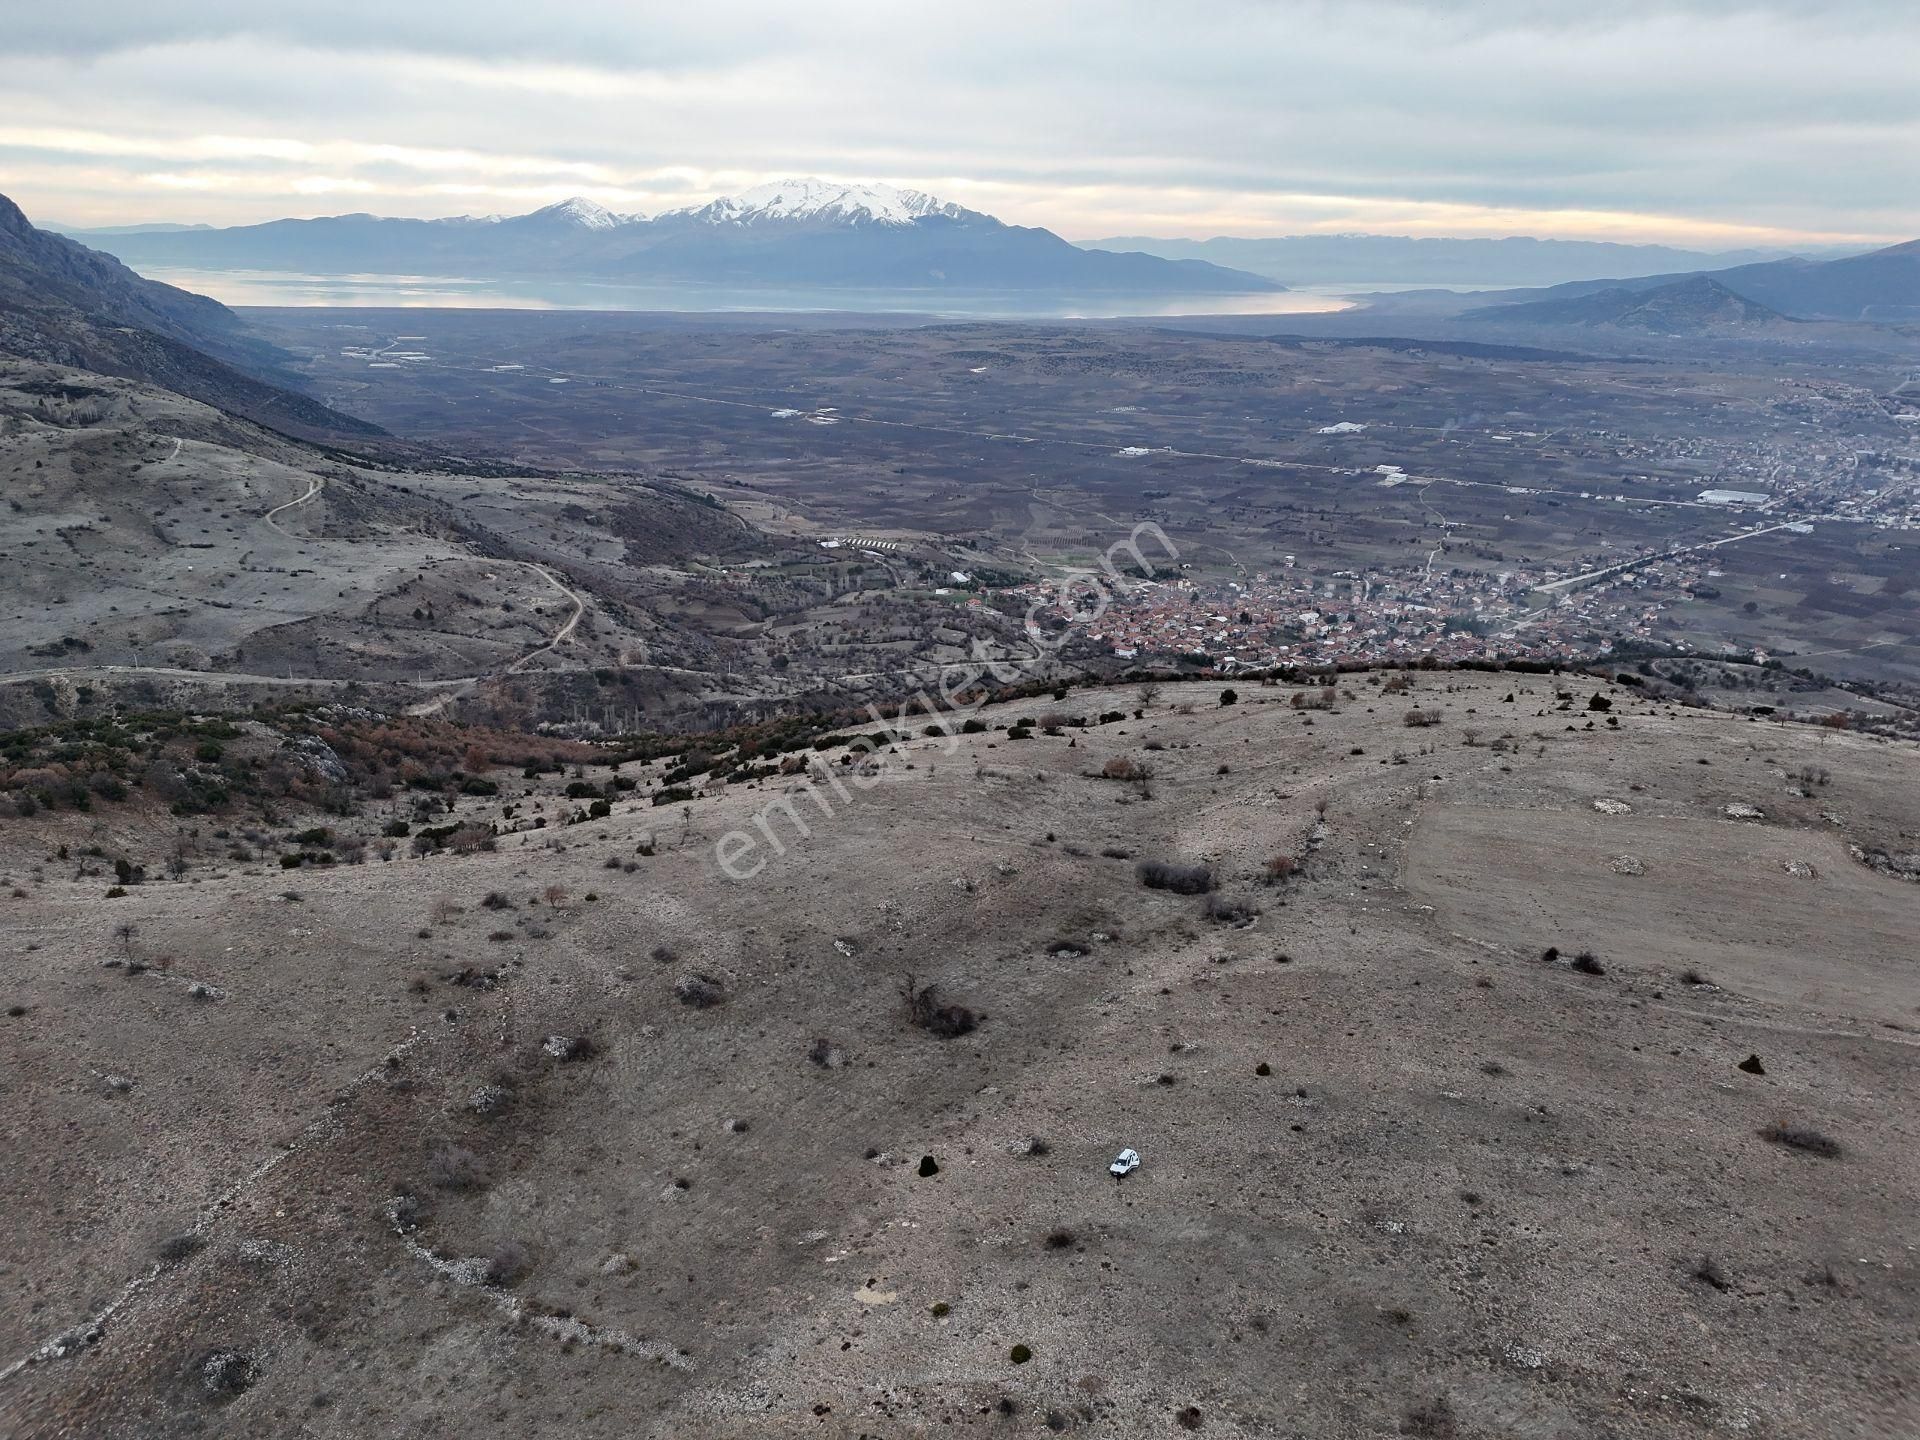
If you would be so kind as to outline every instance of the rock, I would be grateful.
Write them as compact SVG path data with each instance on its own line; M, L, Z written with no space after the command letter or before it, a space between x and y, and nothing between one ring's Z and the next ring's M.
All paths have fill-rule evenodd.
M1750 1054L1746 1059L1738 1064L1737 1068L1742 1072L1755 1075L1763 1075L1767 1072L1757 1054Z
M1747 803L1735 802L1724 807L1724 814L1731 819L1745 821L1755 821L1765 819L1765 814L1760 808Z
M330 745L316 735L301 735L289 740L286 747L302 763L320 777L334 783L346 783L350 777L346 766Z

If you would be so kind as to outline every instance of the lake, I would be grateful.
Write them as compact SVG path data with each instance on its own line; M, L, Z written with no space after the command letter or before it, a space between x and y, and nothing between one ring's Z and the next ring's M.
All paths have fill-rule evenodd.
M1326 287L1271 293L1149 296L1127 295L1063 296L1014 292L958 294L936 290L756 289L695 285L648 285L542 279L514 280L377 274L323 275L268 271L151 268L144 275L236 306L563 309L660 312L831 312L906 313L958 318L1102 319L1128 317L1329 313L1349 308L1350 302Z

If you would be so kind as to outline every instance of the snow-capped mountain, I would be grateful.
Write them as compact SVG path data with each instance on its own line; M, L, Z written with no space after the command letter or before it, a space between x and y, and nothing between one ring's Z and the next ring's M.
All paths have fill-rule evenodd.
M625 225L645 222L643 216L618 214L592 201L579 197L573 197L522 216L509 218L522 221L567 226L587 231L610 231Z
M851 224L906 225L934 215L954 219L971 217L988 218L926 193L884 184L845 184L813 178L783 180L755 187L735 196L723 196L706 204L665 212L661 218L677 217L715 224L749 225L803 220Z
M1015 226L917 190L804 178L784 180L649 218L615 213L588 199L572 198L519 216L416 220L358 214L230 228L100 235L95 243L133 265L341 273L455 274L473 278L539 277L759 288L855 289L918 292L1051 292L1059 295L1249 293L1285 288L1270 280L1203 262L1075 247L1045 229Z

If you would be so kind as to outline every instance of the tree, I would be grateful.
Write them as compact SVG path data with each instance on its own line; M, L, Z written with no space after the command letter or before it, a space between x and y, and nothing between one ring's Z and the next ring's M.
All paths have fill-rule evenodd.
M1161 688L1157 681L1148 681L1138 686L1137 697L1142 709L1151 708L1156 702L1161 692Z

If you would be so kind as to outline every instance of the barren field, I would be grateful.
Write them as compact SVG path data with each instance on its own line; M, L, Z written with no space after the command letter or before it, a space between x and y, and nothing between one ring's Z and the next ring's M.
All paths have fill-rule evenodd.
M1169 686L1148 704L1121 690L983 712L993 727L1052 710L1089 725L911 740L873 761L822 748L816 768L658 807L646 802L676 756L622 769L639 784L603 817L527 830L567 806L558 779L508 771L460 814L498 830L497 849L285 870L259 860L208 859L110 900L54 848L149 843L171 825L129 809L4 821L6 1165L0 1185L0 1432L21 1437L926 1435L1904 1436L1920 1421L1916 1253L1920 886L1865 866L1848 848L1912 852L1920 815L1911 744L1662 705L1593 680L1422 673L1403 694L1378 675L1345 677L1330 710L1295 707L1288 687ZM1213 896L1143 887L1138 861L1210 866ZM279 816L377 836L405 796L340 817ZM1123 1146L1142 1162L1121 1180L1107 1169ZM1110 760L1153 774L1105 779Z

